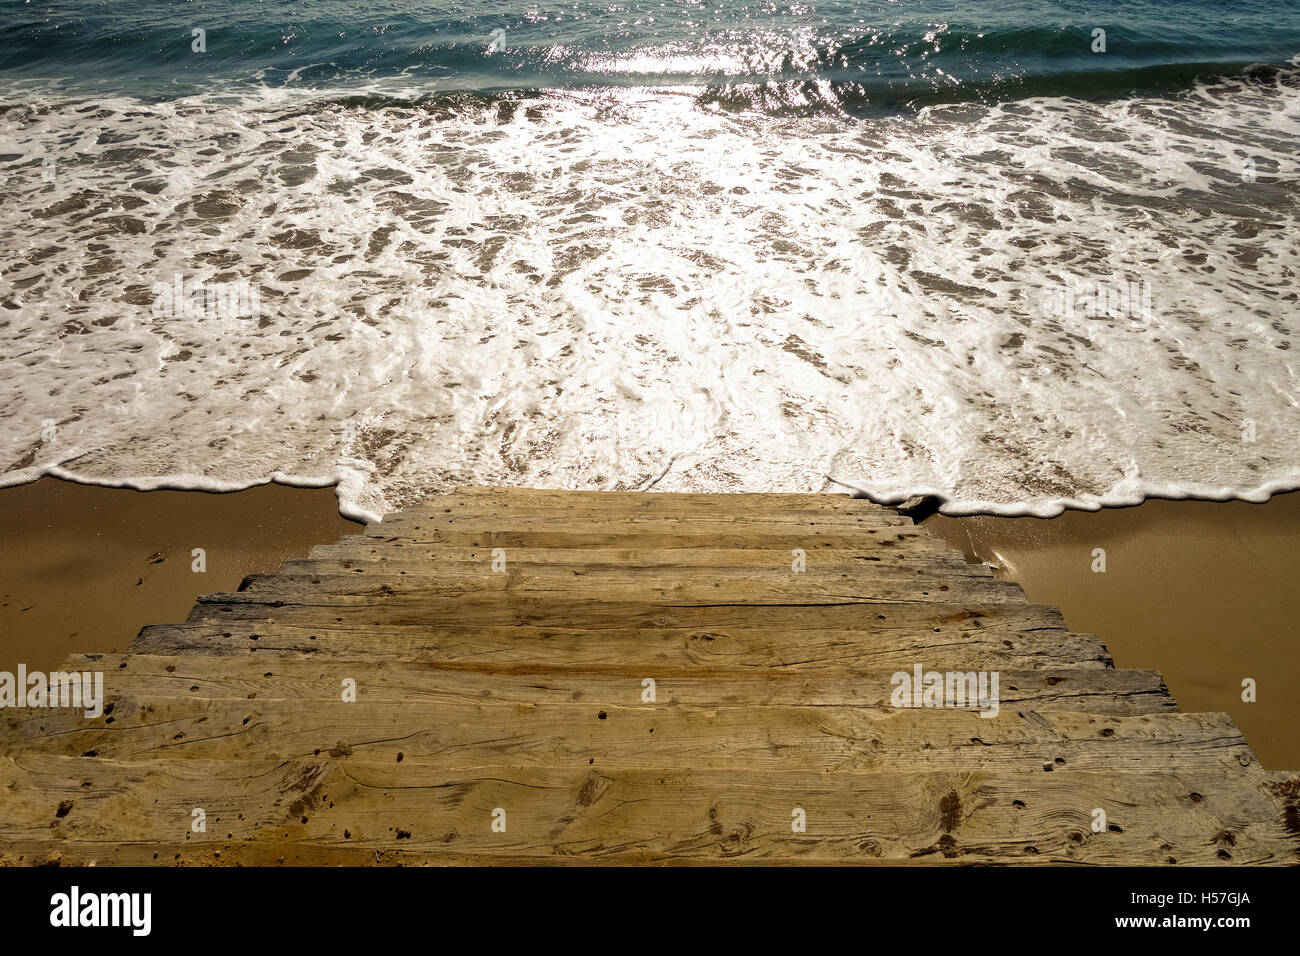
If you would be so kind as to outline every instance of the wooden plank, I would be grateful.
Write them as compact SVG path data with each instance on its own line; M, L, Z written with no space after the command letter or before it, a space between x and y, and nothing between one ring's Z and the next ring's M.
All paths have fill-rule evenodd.
M508 553L504 571L496 570L490 552L480 552L469 562L437 562L420 558L376 559L355 556L317 557L287 561L279 573L286 576L350 576L393 583L423 582L443 587L452 582L462 582L468 590L481 583L493 588L495 581L484 581L484 576L515 572L528 577L509 579L523 583L580 584L590 591L592 582L611 581L625 590L637 582L680 581L754 584L775 582L790 586L802 583L819 584L842 582L885 585L895 588L927 589L951 599L971 600L978 595L995 595L1010 600L1024 600L1023 592L1015 582L996 579L985 567L975 565L907 567L905 563L811 564L799 572L786 565L628 564L623 565L594 562L589 565L569 561L520 560L514 552ZM253 575L239 589L245 590L273 575ZM581 553L566 549L565 555Z
M695 501L705 504L725 503L730 501L795 507L823 503L835 506L858 506L866 508L884 508L865 498L856 498L848 493L836 491L804 492L682 492L651 490L643 491L610 491L587 489L549 488L491 485L459 485L448 493L434 496L426 501L436 501L451 497L478 497L510 499L602 501L607 500L634 501L652 500L673 501Z
M450 547L602 549L637 547L665 549L670 548L804 549L809 554L819 549L844 550L865 547L862 534L817 531L804 534L745 532L685 532L634 530L612 523L604 529L572 530L564 526L532 530L503 529L493 530L460 528L423 530L406 535L399 530L367 532L366 536L377 542L396 543L403 547L440 545ZM876 538L879 549L894 549L912 552L935 552L941 547L930 537L906 535Z
M899 561L916 560L959 566L966 563L961 553L950 548L927 532L894 533L869 531L864 534L806 536L795 541L785 534L753 535L749 540L734 531L718 538L702 535L625 530L614 520L594 529L551 528L581 542L570 547L559 537L547 538L544 532L485 531L481 533L429 534L371 525L367 531L342 534L336 542L311 549L308 557L383 557L400 560L409 556L436 557L509 546L514 554L521 551L550 552L682 552L678 563L691 563L693 553L716 557L730 553L728 561L747 562L746 552L777 552L789 556L795 547L803 549L810 562L823 551L833 556L850 551L864 555L863 560L887 559L897 554Z
M851 510L820 508L757 508L732 510L714 505L654 507L621 507L615 504L538 506L507 503L473 503L446 501L446 506L406 511L386 516L382 522L369 526L376 531L398 528L409 530L450 525L493 527L516 526L534 527L541 522L590 525L617 523L652 529L689 532L693 525L753 527L766 533L798 533L810 527L860 534L880 534L903 530L920 530L911 519L883 509Z
M642 547L647 548L714 548L819 549L851 549L871 546L876 548L939 552L947 550L946 545L918 530L892 528L885 531L848 529L822 525L798 529L753 527L744 523L701 520L675 525L660 521L626 522L612 520L588 524L547 521L543 519L527 522L466 519L462 521L408 528L395 525L370 525L361 536L402 545L443 545L455 547L594 548Z
M1233 776L1160 773L995 774L979 772L803 773L786 771L760 774L642 770L502 768L488 776L351 756L302 758L290 761L107 761L33 755L17 761L0 757L0 785L5 812L0 818L0 848L5 862L122 862L163 849L190 863L274 862L300 845L337 850L314 853L318 862L357 861L363 853L400 848L407 862L547 861L768 863L813 862L844 864L917 861L926 863L1295 864L1296 842L1264 820L1270 808L1265 796ZM190 833L191 809L207 811L207 832ZM1091 833L1092 812L1099 806L1107 811L1109 829ZM807 833L791 832L792 809L807 812ZM506 811L506 833L491 831L493 811Z
M755 530L765 534L799 534L811 528L867 535L918 529L912 520L885 509L778 508L746 507L742 504L732 509L713 504L685 505L677 502L668 507L650 500L634 507L616 502L577 504L572 503L535 505L493 501L468 503L447 499L433 507L419 508L389 515L370 529L381 534L398 528L404 532L456 526L496 530L506 526L534 530L545 524L593 526L612 523L647 530L700 533L697 529Z
M1051 629L1017 631L1000 628L896 628L873 633L838 629L727 628L618 628L584 629L571 627L370 625L360 629L329 615L318 621L264 620L157 625L144 628L129 648L133 653L235 655L266 657L323 656L363 657L441 663L493 669L514 667L636 674L653 665L659 673L696 673L724 668L793 673L832 672L854 674L880 669L902 658L941 668L1111 668L1111 658L1099 638Z
M828 513L878 516L900 522L911 522L894 509L845 494L833 493L751 493L625 492L487 487L465 486L449 494L437 495L397 512L395 516L443 512L449 508L454 510L489 509L532 510L598 509L624 514L702 511L728 515Z
M394 624L417 626L509 626L605 628L698 628L761 627L800 630L835 628L858 630L867 635L894 629L929 630L961 636L971 631L1066 631L1065 621L1056 607L1016 602L939 602L857 599L794 600L762 603L685 601L602 601L578 593L550 596L525 593L446 595L404 592L380 587L374 596L334 595L327 592L287 595L241 592L200 596L190 615L190 621L269 621L321 626L349 621L358 629Z
M1131 716L1004 710L988 720L972 710L889 708L887 696L871 706L696 705L640 703L640 687L629 682L619 700L601 700L587 693L582 701L517 702L445 696L434 711L426 701L318 701L308 710L295 700L228 700L111 696L112 709L96 720L67 709L6 712L0 752L15 757L39 753L127 760L291 758L346 749L375 758L466 769L500 766L578 767L594 761L603 767L691 770L859 772L956 769L1030 773L1165 770L1229 773L1257 765L1247 745L1227 714L1164 714Z
M502 669L482 670L452 663L302 655L274 661L231 656L130 654L69 657L60 669L105 671L110 694L122 690L137 698L159 697L315 701L338 701L343 676L356 680L358 701L421 701L436 706L444 700L486 699L521 704L583 701L604 705L639 700L644 677L654 677L659 705L712 706L876 706L890 697L893 673L911 670L911 662L901 660L850 676L772 669L714 668L705 673L623 666L615 673L563 669L544 658ZM1000 670L1000 695L1004 709L1084 712L1096 715L1126 715L1175 712L1177 707L1157 671L1061 667L1042 670Z
M416 536L417 532L454 529L485 530L548 530L554 527L595 529L613 524L634 531L691 535L753 533L759 537L800 535L821 532L885 539L893 537L931 537L927 531L916 526L911 520L882 510L862 513L844 513L832 511L738 511L729 514L715 507L683 511L546 507L538 508L489 509L468 511L444 508L400 513L366 529L381 537L399 528L403 536Z
M621 569L632 575L639 569L690 568L739 570L746 569L790 570L793 559L790 549L671 548L655 549L630 547L609 549L515 548L506 553L509 566L604 570ZM470 548L397 546L360 535L345 535L339 542L313 547L305 561L288 561L283 568L289 572L322 563L365 568L379 567L428 571L449 567L480 567L492 564L492 549ZM863 573L948 574L993 579L993 571L984 564L968 564L957 551L916 553L899 550L862 547L848 550L820 549L805 554L808 570L859 570Z
M334 573L285 571L248 576L237 591L298 603L320 603L324 596L395 597L402 594L414 597L496 593L511 596L582 598L604 601L617 601L768 604L785 602L814 603L956 600L996 603L1027 600L1017 584L989 579L909 575L791 573L789 569L760 576L748 569L740 574L647 569L633 575L623 571L585 571L510 567L497 574L487 564L475 569L442 569L432 572L367 573L339 568Z
M357 572L430 576L496 573L494 566L540 574L621 575L625 583L634 582L643 576L654 578L672 575L742 580L818 580L825 579L948 582L959 581L993 582L997 580L987 567L947 559L906 561L889 554L889 560L864 555L835 562L824 560L827 553L842 555L846 552L813 552L812 560L781 551L739 552L751 557L759 553L764 560L726 563L703 561L630 561L605 558L611 551L591 549L592 560L582 561L580 550L514 549L496 557L487 549L468 551L469 560L442 560L426 555L369 556L341 551L330 554L317 553L307 559L285 562L282 574ZM673 555L672 549L652 552L656 556ZM677 554L691 554L693 549L678 549ZM1005 581L1006 586L1019 588L1013 582Z

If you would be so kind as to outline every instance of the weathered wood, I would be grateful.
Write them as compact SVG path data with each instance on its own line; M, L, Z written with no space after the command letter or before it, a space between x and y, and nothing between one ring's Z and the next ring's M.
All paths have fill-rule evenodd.
M511 488L472 486L461 486L450 494L440 495L391 515L385 516L385 520L435 513L464 512L477 509L485 513L502 514L509 512L546 509L561 512L571 510L604 511L619 515L651 514L696 511L719 515L771 515L780 520L785 516L798 517L807 513L859 516L899 525L911 524L900 519L895 510L877 505L868 500L839 493L702 493L683 492L617 493L584 490Z
M1225 864L1296 863L1295 845L1266 819L1271 804L1249 779L1165 773L1000 774L977 772L828 773L635 770L497 768L492 774L465 773L345 755L286 761L114 761L38 756L0 762L6 813L0 820L0 844L5 862L127 862L124 845L178 855L166 862L273 863L300 845L337 847L352 862L376 850L400 850L408 862L578 861L759 863L1024 862ZM192 807L207 812L206 833L189 833ZM791 832L792 809L807 813L807 833ZM1107 810L1108 830L1092 833L1093 809ZM507 832L493 832L489 824L495 809L506 811Z
M338 559L312 559L287 562L279 575L250 575L239 590L255 590L271 579L313 578L346 575L355 580L437 588L455 585L467 591L480 589L548 590L580 588L589 591L609 586L631 594L639 587L646 589L688 584L698 590L704 586L737 589L778 586L787 589L841 585L869 588L876 593L928 594L945 601L966 600L1025 601L1024 593L1015 582L998 580L978 566L912 568L879 564L814 565L795 573L789 567L715 566L691 565L669 568L659 565L553 564L511 561L506 569L494 571L490 559L469 563L432 564L415 561L369 561L346 557Z
M566 496L522 496L511 493L467 496L480 505L466 509L466 497L454 495L368 527L363 536L385 541L423 542L465 546L483 544L502 547L617 547L625 543L664 548L694 547L851 548L870 547L884 549L906 547L943 552L945 546L914 528L910 520L874 505L849 510L842 505L821 504L798 511L788 507L766 508L755 502L746 510L745 496L736 496L735 506L728 508L716 497L697 506L652 495L615 495L579 503Z
M724 548L803 549L808 553L820 549L849 550L864 547L863 533L851 530L813 529L797 533L779 530L746 529L743 525L697 525L691 531L628 528L612 521L599 527L571 528L563 523L549 527L540 522L537 528L501 529L500 523L484 521L481 527L462 525L439 528L424 528L406 533L401 529L386 530L382 525L374 525L363 535L375 541L402 546L424 546L528 548ZM943 546L914 532L889 530L872 540L877 548L929 552Z
M1178 770L1232 774L1255 764L1249 749L1224 714L1095 715L1060 712L1013 711L1004 718L986 719L971 710L889 709L886 695L871 707L645 704L638 701L641 686L629 683L620 699L533 703L443 698L433 712L426 703L402 701L320 701L306 712L297 701L114 698L112 712L92 722L69 710L15 714L6 718L8 732L0 750L7 755L68 754L115 759L201 759L294 758L335 750L459 769L513 766L579 767L595 759L602 767L688 769L849 771L972 770L1069 773L1084 770Z
M145 627L125 655L74 655L65 669L104 671L107 707L98 718L68 708L0 712L0 862L129 864L918 863L1274 864L1300 861L1300 777L1265 773L1226 714L1180 714L1156 671L1117 671L1098 637L1071 633L1057 608L1037 604L894 512L846 496L621 494L464 488L430 500L228 593L201 597L186 623ZM997 672L998 711L893 706L893 674L923 670ZM207 811L207 832L190 831L192 809ZM1107 829L1092 833L1093 810L1106 810ZM807 812L806 833L790 826L795 808ZM506 832L491 829L495 809L507 813Z
M1109 668L1113 662L1099 638L1046 627L1019 631L1001 627L895 627L876 631L828 628L737 627L556 628L521 625L485 626L368 625L362 630L330 611L306 622L292 619L205 622L145 627L129 649L135 653L172 654L247 654L261 657L336 656L453 663L489 669L528 665L542 670L579 668L593 672L638 672L651 664L660 672L713 670L720 667L779 673L831 672L856 675L906 660L940 668Z
M602 600L570 590L559 596L504 593L496 597L475 592L462 596L424 592L411 593L380 585L373 595L335 594L325 591L288 593L240 592L200 596L189 617L190 621L269 621L322 626L352 620L374 625L399 624L431 627L456 625L477 626L524 625L559 628L579 621L584 628L688 628L757 627L800 629L839 628L875 632L905 628L957 635L976 630L1000 632L1067 631L1064 620L1056 607L1023 603L951 603L861 598L761 602L684 600L656 601Z
M695 527L702 522L705 529L725 525L742 532L785 533L796 535L809 528L833 529L862 535L869 530L874 534L913 529L913 520L874 506L852 510L828 506L802 507L724 507L708 502L658 502L652 497L646 504L627 506L615 500L577 503L562 498L547 502L516 503L510 500L473 499L447 500L439 508L416 509L386 516L374 530L401 528L405 531L457 525L489 527L507 524L512 527L535 528L543 524L580 524L586 526L611 523L643 530L674 531L691 534L703 533Z
M515 548L507 554L508 567L590 570L622 570L630 575L640 569L713 569L737 572L744 569L791 572L792 549L736 549L703 547L659 549L628 547L607 549ZM495 555L487 548L423 547L395 544L359 535L345 535L337 542L312 548L307 559L285 562L285 571L306 570L321 563L368 569L399 569L433 572L446 567L490 568ZM982 564L968 564L959 552L947 551L858 548L850 550L821 549L807 553L807 570L853 570L865 576L883 573L957 575L993 579L992 569Z
M916 601L921 600L1003 602L1026 601L1023 592L1015 583L978 578L921 578L915 575L853 575L846 571L828 574L779 572L761 578L747 569L743 574L666 572L642 568L631 581L625 571L589 571L510 568L498 574L486 566L470 570L443 569L432 573L361 573L345 570L261 574L247 577L238 592L271 596L295 603L311 603L313 595L372 597L380 593L389 598L402 594L435 596L503 592L507 595L564 595L569 599L588 594L592 600L618 601L768 604L779 602L820 603L847 601Z
M388 701L439 702L488 699L526 705L551 702L613 704L639 698L644 677L656 678L658 706L830 706L879 707L892 691L891 675L912 665L901 660L847 677L841 668L830 674L769 668L756 676L752 668L649 669L639 665L616 665L605 672L582 664L567 666L549 659L513 665L489 662L486 669L460 663L310 655L300 654L272 662L247 656L125 654L68 657L62 670L105 670L110 700L123 688L135 698L191 698L244 700L339 701L341 678L354 678L359 702ZM1062 667L1037 670L1001 670L1000 705L1021 710L1085 712L1096 715L1128 715L1175 712L1177 708L1158 671Z

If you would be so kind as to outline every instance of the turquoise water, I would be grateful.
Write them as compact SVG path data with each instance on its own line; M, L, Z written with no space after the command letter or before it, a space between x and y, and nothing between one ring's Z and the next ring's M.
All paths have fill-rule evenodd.
M1300 5L1290 0L1050 2L1046 0L978 0L876 3L672 2L645 0L558 3L508 2L264 2L260 0L60 0L7 5L0 37L0 77L57 80L66 87L157 97L180 96L251 85L350 86L397 78L424 92L481 92L611 86L703 86L724 103L772 106L832 105L847 108L892 108L975 99L1002 100L1030 95L1099 96L1176 88L1203 74L1234 74L1250 64L1283 64L1300 50ZM1105 30L1106 52L1093 52L1095 29ZM193 51L193 29L204 29L204 52Z

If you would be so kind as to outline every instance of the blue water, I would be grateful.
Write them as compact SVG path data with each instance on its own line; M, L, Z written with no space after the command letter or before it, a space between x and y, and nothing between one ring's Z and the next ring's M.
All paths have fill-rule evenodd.
M61 0L8 4L0 32L0 78L54 81L70 89L163 98L252 86L352 87L396 79L424 94L618 86L703 86L717 103L742 106L828 105L848 109L897 108L966 100L1005 101L1031 95L1069 95L1093 98L1176 89L1203 75L1232 75L1253 64L1283 65L1300 51L1300 4L1292 0L1109 0L1105 2L1052 2L1045 0L901 0L897 2L692 2L585 0L565 3L378 0L371 2L253 0ZM1105 30L1106 52L1093 52L1095 29ZM193 29L205 30L204 52L193 51Z

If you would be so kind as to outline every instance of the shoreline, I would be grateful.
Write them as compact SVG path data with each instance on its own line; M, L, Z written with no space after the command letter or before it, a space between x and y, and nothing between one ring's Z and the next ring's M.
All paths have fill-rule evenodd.
M818 488L784 489L781 493L800 494L834 493L901 511L912 501L924 502L923 520L934 513L949 518L1034 518L1046 520L1077 512L1089 514L1134 508L1156 501L1183 502L1265 504L1278 497L1300 492L1300 479L1274 479L1245 490L1194 485L1175 489L1166 483L1148 485L1131 497L1082 499L1050 498L1039 504L1015 504L1001 505L985 501L976 506L947 511L954 501L933 491L914 491L897 494L879 494L824 474ZM340 518L357 523L381 523L385 515L399 513L401 509L380 513L357 505L343 495L344 486L356 483L353 475L297 476L280 471L249 481L224 480L191 476L172 476L114 479L80 475L55 463L15 470L0 477L0 492L49 479L84 486L143 492L170 491L220 495L237 493L271 485L300 490L332 489L337 499ZM670 473L674 461L670 460L641 488L550 488L546 490L650 492ZM683 487L658 490L726 494L750 494L750 490Z

